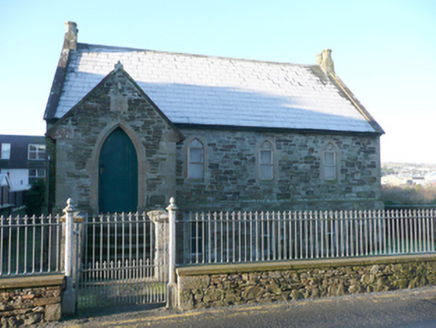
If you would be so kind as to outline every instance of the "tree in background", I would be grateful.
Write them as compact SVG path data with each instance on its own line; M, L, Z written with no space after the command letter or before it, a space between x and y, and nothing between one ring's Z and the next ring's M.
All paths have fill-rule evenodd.
M383 186L382 191L382 201L384 201L385 205L436 205L436 184L429 184L427 185L418 185L401 187L397 186Z
M32 185L30 189L25 193L24 200L24 204L26 207L26 214L30 216L31 215L42 215L43 208L45 201L45 193L46 185L44 179L37 179Z

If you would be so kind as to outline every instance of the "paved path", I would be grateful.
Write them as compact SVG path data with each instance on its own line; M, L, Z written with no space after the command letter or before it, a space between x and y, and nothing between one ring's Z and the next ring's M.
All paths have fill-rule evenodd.
M387 327L436 327L436 287L428 287L419 289L380 293L367 294L291 302L260 304L255 304L251 306L236 306L224 308L182 312L160 308L138 311L123 309L122 313L105 312L97 313L88 318L84 317L70 320L59 323L42 325L46 327L171 327L285 327Z

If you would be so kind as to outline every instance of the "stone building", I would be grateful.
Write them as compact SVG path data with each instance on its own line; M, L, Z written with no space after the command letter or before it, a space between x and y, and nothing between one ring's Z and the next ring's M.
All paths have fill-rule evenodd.
M379 137L385 133L335 73L330 50L323 50L314 65L301 65L143 50L78 43L76 23L66 22L67 31L44 117L47 123L48 150L54 160L51 169L52 202L59 208L63 207L67 198L71 197L81 209L93 212L134 211L165 207L170 197L175 196L178 207L187 210L260 210L381 208L380 196L380 158Z

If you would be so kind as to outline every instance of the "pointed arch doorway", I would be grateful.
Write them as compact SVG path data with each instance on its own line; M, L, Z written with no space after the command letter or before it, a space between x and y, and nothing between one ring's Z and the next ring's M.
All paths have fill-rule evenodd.
M117 128L106 139L101 149L99 157L99 183L99 190L98 194L99 198L99 211L104 213L109 212L136 212L138 204L138 163L136 150L132 142L126 133L121 128Z

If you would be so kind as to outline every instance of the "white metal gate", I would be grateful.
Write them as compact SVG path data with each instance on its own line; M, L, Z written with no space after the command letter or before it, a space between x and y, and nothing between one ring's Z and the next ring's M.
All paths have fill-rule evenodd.
M127 214L108 214L86 219L75 228L79 230L76 246L76 285L78 308L83 309L135 304L158 303L166 302L166 286L168 282L168 268L167 263L168 245L166 236L168 236L168 224L164 222L154 221L149 218L146 213L131 213Z

